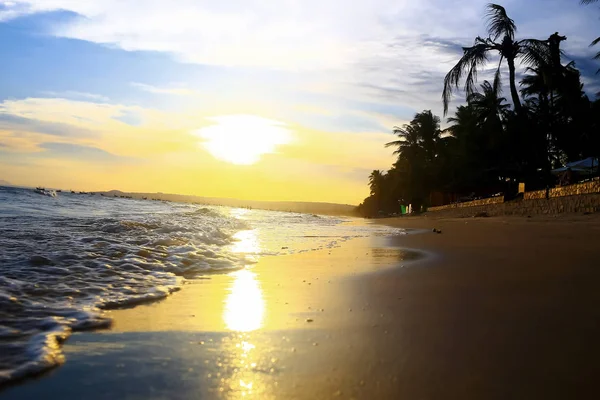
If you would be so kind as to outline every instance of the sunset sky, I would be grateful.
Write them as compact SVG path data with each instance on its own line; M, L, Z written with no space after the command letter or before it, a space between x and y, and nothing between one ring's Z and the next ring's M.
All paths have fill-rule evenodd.
M224 0L13 0L0 3L0 178L15 184L81 190L111 190L175 193L262 200L324 201L357 204L368 194L367 179L372 169L387 169L393 161L392 150L383 146L392 139L391 128L409 121L414 113L427 109L442 115L441 93L444 75L460 57L462 45L470 45L476 35L485 33L482 17L488 0L354 0ZM502 2L519 27L518 37L546 38L556 30L569 38L564 45L567 60L576 60L589 94L600 90L589 42L600 35L599 6L580 6L578 0L511 0Z

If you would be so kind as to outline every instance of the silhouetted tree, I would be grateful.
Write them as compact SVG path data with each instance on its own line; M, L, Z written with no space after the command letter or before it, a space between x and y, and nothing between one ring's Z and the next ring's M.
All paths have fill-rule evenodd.
M590 4L598 2L598 0L581 0L581 3L584 4ZM590 46L594 46L600 43L600 37L598 37L591 42ZM600 52L598 52L593 58L597 60L600 60ZM598 68L597 73L600 73L600 69L599 70Z
M488 39L477 37L473 47L464 48L464 55L445 77L443 96L445 114L453 91L464 77L467 103L457 107L453 116L448 118L449 127L441 132L439 118L427 110L416 114L409 124L392 128L397 140L387 143L385 147L393 147L398 158L387 172L374 170L369 177L370 194L357 209L365 217L399 213L399 204L412 203L416 211L433 199L453 199L472 193L484 197L514 188L514 181L525 181L528 188L541 188L552 182L551 168L562 166L568 161L600 155L600 97L592 102L585 93L579 72L573 62L562 65L561 43L567 38L556 33L543 40L528 39L515 40L516 27L502 6L489 4L487 16ZM493 80L476 85L477 74L493 53L499 53L500 61ZM508 65L513 110L502 95L500 68L505 59ZM527 66L526 73L519 82L520 96L517 90L515 63L518 59Z
M486 16L488 38L476 37L473 47L463 47L463 55L456 65L445 76L443 94L444 114L448 113L448 107L453 91L464 77L465 81L465 90L468 95L474 92L478 72L489 60L491 53L499 53L500 61L496 70L494 82L498 82L494 86L499 85L500 78L500 67L505 59L509 70L509 81L511 96L516 113L521 113L521 103L516 84L516 71L515 60L520 59L524 64L533 65L541 58L547 57L549 50L547 42L534 39L515 40L515 35L517 28L513 20L508 16L504 7L496 4L489 4Z

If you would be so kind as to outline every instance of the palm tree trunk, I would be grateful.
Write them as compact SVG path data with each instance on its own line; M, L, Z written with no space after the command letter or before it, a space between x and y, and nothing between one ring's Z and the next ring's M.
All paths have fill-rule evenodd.
M517 114L521 114L522 108L516 85L516 79L515 66L514 59L510 58L507 58L507 62L509 67L509 76L511 96L513 101L515 111Z

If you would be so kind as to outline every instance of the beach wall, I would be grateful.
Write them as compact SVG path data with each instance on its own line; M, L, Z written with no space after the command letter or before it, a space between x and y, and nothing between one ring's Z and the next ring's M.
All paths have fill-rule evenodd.
M513 215L518 216L551 215L563 213L582 213L586 212L591 213L600 212L600 193L584 194L545 198L545 190L544 197L509 201L510 202L503 202L501 196L498 203L497 198L487 199L487 203L480 200L474 202L460 203L463 207L458 207L458 205L438 207L433 207L427 210L432 214L447 217L472 217L484 213L490 216L496 216Z
M553 188L549 192L549 198L558 197L572 196L576 195L587 194L600 193L600 180L595 180L588 182ZM546 190L537 190L539 191L524 192L524 200L545 199L546 195Z
M488 206L505 202L502 196L497 196L499 197L495 197L477 200L467 202L455 203L450 204L442 206L432 207L428 208L428 210L433 212L438 211L449 210L461 208L467 208Z

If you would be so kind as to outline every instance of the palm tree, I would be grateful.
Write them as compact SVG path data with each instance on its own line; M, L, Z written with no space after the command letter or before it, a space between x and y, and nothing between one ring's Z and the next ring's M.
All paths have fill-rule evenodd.
M441 139L440 118L432 114L429 109L416 114L411 122L401 127L394 127L394 132L400 139L387 143L385 147L397 147L394 153L399 155L398 165L402 163L407 176L406 180L410 189L408 195L415 209L419 209L429 194L430 189L435 178L435 172L438 164L437 151Z
M591 4L596 2L599 0L581 0L581 4ZM600 43L600 37L599 37L592 41L593 42L589 45L591 46L594 46L599 43ZM598 52L593 58L593 59L600 60L600 52ZM600 69L598 69L597 73L600 73Z
M500 67L505 59L509 69L509 81L512 100L516 113L521 113L522 107L516 85L516 71L515 62L518 58L525 64L531 65L536 63L540 60L548 57L548 45L547 41L532 39L515 40L516 26L513 20L508 16L504 7L496 4L488 4L487 9L487 38L477 37L472 47L463 47L463 55L456 65L449 71L445 78L443 93L444 115L446 115L453 90L458 88L459 83L465 76L465 89L468 95L474 92L478 70L484 66L489 60L491 53L496 52L500 55L500 61L496 70L494 81L500 82Z
M473 107L478 125L483 127L493 125L491 124L499 125L506 115L510 106L504 102L507 100L503 97L500 97L501 89L497 81L492 85L487 80L481 85L482 93L473 91L467 98L467 102Z
M475 129L476 125L476 117L474 108L468 104L466 105L462 105L457 108L454 116L447 119L448 123L453 123L444 131L450 134L461 142L467 139L469 133Z
M431 110L426 110L416 114L410 124L406 124L402 127L394 127L393 133L399 137L399 140L393 141L386 144L385 147L398 147L394 153L411 159L416 159L420 154L431 160L435 157L435 147L441 135L440 124L440 118L432 114Z
M370 194L373 196L377 196L381 193L384 181L384 175L382 171L380 170L373 170L369 177L369 182Z

